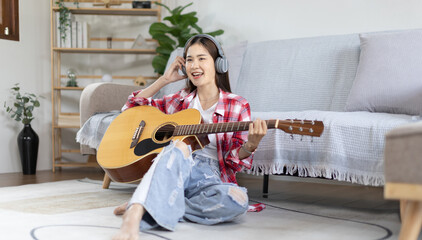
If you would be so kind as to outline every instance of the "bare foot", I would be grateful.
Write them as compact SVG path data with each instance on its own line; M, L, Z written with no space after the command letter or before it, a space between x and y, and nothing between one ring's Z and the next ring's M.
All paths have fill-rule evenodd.
M139 238L139 225L143 215L145 211L142 205L138 204L134 204L129 207L129 209L124 213L123 218L123 220L122 225L118 234L113 237L113 240L138 240Z
M128 203L128 202L125 203L120 205L114 209L114 214L117 215L123 215L125 213Z

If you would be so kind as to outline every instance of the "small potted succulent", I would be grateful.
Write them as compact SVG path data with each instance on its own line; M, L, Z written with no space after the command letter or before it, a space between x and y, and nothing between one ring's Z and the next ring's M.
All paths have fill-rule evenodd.
M35 174L37 161L39 141L38 134L32 129L30 124L34 117L32 113L35 108L41 106L36 95L29 93L20 94L20 84L15 84L10 90L14 98L12 106L8 106L6 102L4 104L6 111L10 116L13 119L24 124L24 128L22 130L19 134L17 139L21 161L22 163L23 174Z

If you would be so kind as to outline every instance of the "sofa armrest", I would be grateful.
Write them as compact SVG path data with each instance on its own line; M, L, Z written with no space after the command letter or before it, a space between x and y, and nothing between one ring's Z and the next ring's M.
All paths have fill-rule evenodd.
M92 116L96 113L103 112L108 112L114 110L120 110L126 102L128 97L132 92L140 89L140 86L135 86L112 83L93 83L84 88L81 94L80 101L80 122L81 126ZM88 147L88 146L81 144L81 154L96 154L96 150Z
M95 83L89 85L85 87L81 94L80 103L80 119L81 127L93 114L101 112L108 112L114 110L120 110L126 102L128 97L132 92L140 89L140 86L135 86L112 83Z
M422 184L422 175L420 174L422 170L422 161L420 161L420 157L422 154L422 121L411 123L400 126L390 131L386 135L386 139L384 156L385 160L385 181L391 183L399 183Z

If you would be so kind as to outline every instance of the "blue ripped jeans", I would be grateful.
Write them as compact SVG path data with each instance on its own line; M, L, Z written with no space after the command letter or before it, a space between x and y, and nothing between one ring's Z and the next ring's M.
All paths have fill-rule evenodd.
M173 230L178 222L183 219L202 224L209 225L215 224L232 220L236 217L245 213L248 208L248 200L245 188L236 185L231 183L223 183L220 178L219 166L217 161L200 155L191 155L186 159L181 151L173 143L163 149L163 150L155 159L153 164L137 188L130 201L128 207L135 203L142 204L146 211L140 223L140 230L146 230L160 226L169 230Z

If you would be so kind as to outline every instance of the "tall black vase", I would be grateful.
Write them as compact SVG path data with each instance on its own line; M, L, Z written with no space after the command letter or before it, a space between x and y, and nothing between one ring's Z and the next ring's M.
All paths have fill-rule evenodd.
M37 158L38 154L39 138L35 131L32 129L30 124L25 124L23 129L19 134L17 140L19 150L22 166L23 174L27 175L36 173Z

